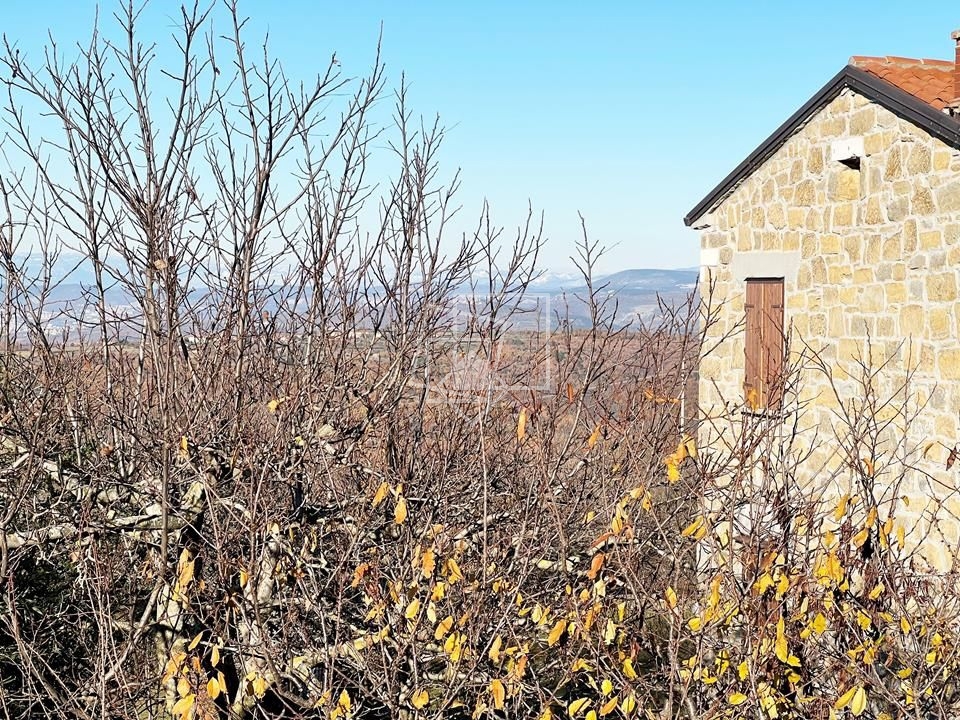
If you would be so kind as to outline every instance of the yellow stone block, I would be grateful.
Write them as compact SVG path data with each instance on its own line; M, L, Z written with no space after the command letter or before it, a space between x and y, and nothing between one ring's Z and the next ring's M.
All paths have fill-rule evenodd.
M853 223L853 205L850 203L844 203L834 206L832 216L832 223L833 227L850 227Z
M844 285L849 281L852 275L852 269L847 265L831 265L828 269L828 281L834 285Z
M889 305L900 304L906 302L906 287L904 283L900 282L889 282L884 285L884 290L886 298L886 303Z
M924 323L924 310L923 306L914 304L902 307L900 311L900 332L905 336L917 335L921 334Z
M841 240L839 236L834 234L830 234L821 236L820 249L823 254L835 254L841 252Z
M852 285L839 288L839 299L842 304L846 306L854 306L857 304L860 292L860 288L856 285Z
M843 169L837 178L836 195L834 199L843 201L856 200L860 198L861 194L861 184L860 186L861 173L859 170L849 169Z
M931 230L929 231L921 232L919 236L920 246L921 249L931 249L940 248L942 245L942 234L940 230Z
M934 339L942 339L951 335L951 315L946 308L932 308L927 311L928 331L928 336Z
M803 228L806 214L806 211L801 208L795 207L790 207L787 212L787 224L790 229L799 229Z
M935 207L932 194L928 187L917 186L914 191L911 204L912 212L917 215L930 215L935 211Z
M957 292L956 277L953 272L947 272L928 276L926 281L927 299L933 302L951 302L957 299Z
M947 349L941 350L937 358L937 365L941 379L952 380L960 379L960 349L952 349Z

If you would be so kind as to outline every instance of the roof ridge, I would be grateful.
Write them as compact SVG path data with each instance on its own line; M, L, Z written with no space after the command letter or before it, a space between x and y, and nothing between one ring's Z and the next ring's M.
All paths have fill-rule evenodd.
M889 65L906 66L930 66L948 68L952 68L954 64L952 61L936 58L912 58L901 56L869 56L855 55L850 57L849 64L858 66L862 63L881 63Z

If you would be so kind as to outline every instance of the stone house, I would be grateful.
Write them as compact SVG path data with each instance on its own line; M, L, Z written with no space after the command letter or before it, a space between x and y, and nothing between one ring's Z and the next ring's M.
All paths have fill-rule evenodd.
M959 523L931 523L930 507L960 518L960 501L955 497L959 465L948 472L947 462L960 437L960 90L960 30L954 61L884 57L855 57L695 206L684 219L701 237L701 289L717 318L705 333L709 348L700 366L701 446L707 447L746 418L758 416L791 425L797 447L812 454L805 466L838 486L852 483L851 457L834 442L821 442L836 430L842 401L863 393L858 363L882 368L877 394L893 399L880 409L881 420L891 420L885 444L865 452L879 483L898 462L903 478L897 491L913 499L903 510L914 522L937 526L948 542L956 542ZM897 407L901 400L919 413L907 424ZM789 366L792 385L783 385ZM910 372L909 387L900 387Z

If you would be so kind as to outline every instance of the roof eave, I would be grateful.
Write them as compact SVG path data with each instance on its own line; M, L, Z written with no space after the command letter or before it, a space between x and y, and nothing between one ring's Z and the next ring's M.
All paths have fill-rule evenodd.
M746 178L780 148L800 126L832 100L845 88L850 88L951 146L960 148L960 122L894 85L866 71L848 64L766 139L685 216L684 223L689 227L702 217L714 209Z

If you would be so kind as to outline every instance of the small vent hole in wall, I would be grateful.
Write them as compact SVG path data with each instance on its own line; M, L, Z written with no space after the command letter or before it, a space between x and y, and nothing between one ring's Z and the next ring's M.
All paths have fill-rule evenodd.
M860 171L861 167L861 158L856 156L839 160L840 163L848 168L858 171Z

